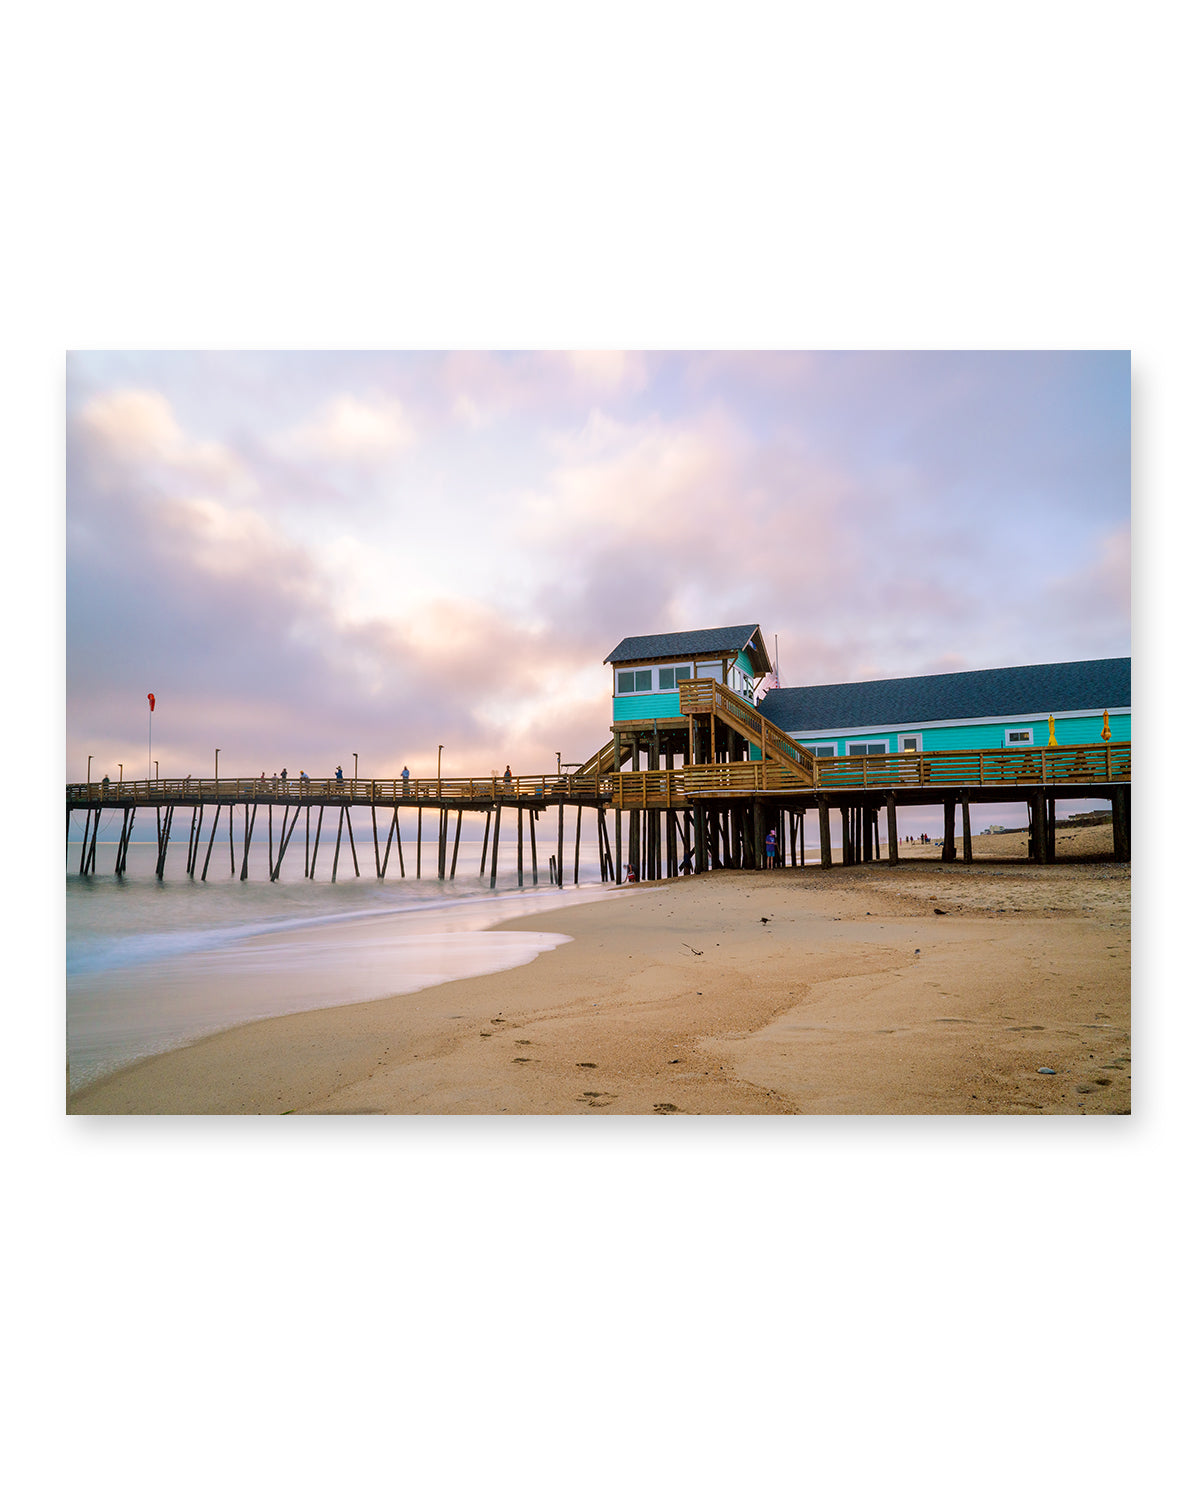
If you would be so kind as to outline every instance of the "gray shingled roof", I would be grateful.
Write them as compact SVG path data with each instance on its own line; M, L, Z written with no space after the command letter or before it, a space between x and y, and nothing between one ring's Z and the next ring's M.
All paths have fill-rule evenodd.
M894 725L912 726L945 720L984 719L1121 708L1131 706L1131 657L1015 667L872 681L769 690L757 705L762 714L779 727L794 734L830 729Z
M629 637L623 639L603 661L609 663L691 656L707 653L737 652L747 648L759 627L756 623L712 629ZM763 670L769 670L769 664Z

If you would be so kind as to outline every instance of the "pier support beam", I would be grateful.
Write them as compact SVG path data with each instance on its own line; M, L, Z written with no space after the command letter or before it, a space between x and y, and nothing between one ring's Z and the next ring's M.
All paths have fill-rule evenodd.
M1114 858L1117 862L1128 863L1131 858L1131 788L1117 788L1111 797Z
M896 799L894 795L889 795L886 806L889 850L888 865L895 865L899 863L899 852Z
M961 800L961 808L964 846L963 853L964 863L973 863L972 838L970 816L970 803L967 795L964 791Z
M826 799L818 799L818 810L821 859L821 867L827 869L832 867L832 860L829 805Z
M1046 803L1045 794L1041 792L1034 792L1030 799L1031 858L1035 864L1046 864Z
M451 881L455 877L461 832L463 812L461 808L457 810L456 829L451 864L450 875Z
M944 834L941 859L948 864L956 859L955 833L955 799L951 797L946 797L943 802L944 820Z
M495 888L497 877L498 855L502 805L498 804L496 808L492 841L492 853L490 879L490 888Z

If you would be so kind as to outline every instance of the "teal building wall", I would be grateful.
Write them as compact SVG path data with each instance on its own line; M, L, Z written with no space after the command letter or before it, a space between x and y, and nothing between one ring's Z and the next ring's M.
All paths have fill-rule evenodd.
M899 739L902 734L920 734L922 751L957 751L983 749L1018 748L1006 745L1006 730L1026 728L1032 731L1028 749L1048 746L1049 732L1047 719L1043 718L997 722L979 721L962 725L923 728L919 725L900 726L876 732L842 731L826 736L796 735L798 742L809 748L834 743L838 756L847 755L850 741L886 742L888 752L899 752ZM1060 748L1072 745L1101 743L1104 715L1055 718L1055 738ZM1131 714L1109 714L1111 742L1131 740Z

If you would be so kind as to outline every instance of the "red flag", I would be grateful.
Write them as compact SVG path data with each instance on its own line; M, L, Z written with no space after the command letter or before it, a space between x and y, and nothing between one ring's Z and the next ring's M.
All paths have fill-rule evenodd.
M153 712L155 707L155 696L152 692L147 695L151 713Z

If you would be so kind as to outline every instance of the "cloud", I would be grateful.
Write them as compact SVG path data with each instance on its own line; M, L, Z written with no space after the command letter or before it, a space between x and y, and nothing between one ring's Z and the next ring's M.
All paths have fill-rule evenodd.
M79 431L95 477L111 481L127 471L139 470L159 483L173 479L191 484L199 482L251 492L255 487L252 476L238 456L223 444L189 438L179 426L169 401L159 392L129 388L94 398L83 406L79 419Z
M329 400L313 420L284 433L275 442L282 453L337 461L373 465L387 461L412 446L416 439L416 427L406 407L397 400L380 397L366 399L350 394L340 394Z

